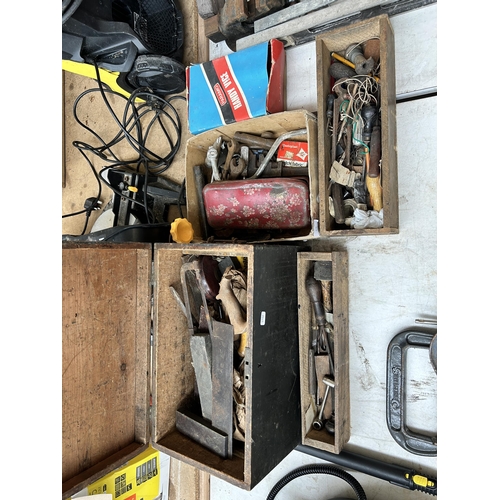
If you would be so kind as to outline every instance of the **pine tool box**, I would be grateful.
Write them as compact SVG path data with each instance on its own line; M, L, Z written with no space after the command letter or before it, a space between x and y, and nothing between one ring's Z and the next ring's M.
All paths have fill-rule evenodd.
M347 311L346 274L346 253L309 254L292 245L145 244L141 243L98 244L64 243L62 252L63 274L63 500L135 457L150 445L156 449L247 490L251 489L300 443L318 443L318 447L338 452L349 438ZM246 335L241 358L242 336L234 337L237 328L214 321L212 325L213 367L213 394L210 423L199 410L206 388L194 372L205 367L193 358L206 352L192 346L193 337L203 337L203 314L189 322L183 310L183 270L196 269L201 257L226 265L230 260L246 272ZM334 255L330 277L333 304L337 310L333 317L335 354L334 392L336 426L334 434L306 429L305 419L311 400L304 392L307 356L302 352L310 342L312 307L303 282L316 260L330 260ZM241 379L245 413L243 421L233 426L233 414L227 404L227 383L216 366L228 369L222 346L227 325L229 329L230 355L234 357ZM228 422L227 433L214 431ZM210 284L208 267L203 266L206 282ZM193 319L197 313L191 308Z
M393 234L399 232L399 206L397 160L395 54L394 34L388 15L381 15L320 34L315 38L318 115L318 145L319 229L321 236L331 237L335 236ZM344 197L347 187L355 195Z

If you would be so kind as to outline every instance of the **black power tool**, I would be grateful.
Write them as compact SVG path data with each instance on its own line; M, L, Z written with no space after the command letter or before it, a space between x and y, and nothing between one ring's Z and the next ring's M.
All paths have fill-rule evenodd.
M176 0L62 0L62 49L63 69L88 76L95 75L98 70L102 80L112 88L128 96L138 88L147 87L161 97L182 92L186 86L185 67L182 63L184 30L182 14Z

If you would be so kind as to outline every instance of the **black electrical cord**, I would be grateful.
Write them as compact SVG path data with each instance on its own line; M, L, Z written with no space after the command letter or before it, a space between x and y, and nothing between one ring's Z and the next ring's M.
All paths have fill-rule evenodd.
M184 96L176 95L164 98L157 95L149 88L136 89L128 98L122 94L109 88L102 82L97 61L94 61L98 88L87 89L76 98L73 107L73 114L77 123L96 139L99 145L94 146L82 141L74 141L73 144L87 160L98 182L98 201L101 195L103 182L116 194L121 197L122 193L117 190L102 176L107 169L121 169L125 167L131 168L137 172L143 171L145 179L144 186L144 200L134 199L134 203L144 209L147 223L156 223L155 219L147 205L146 195L149 175L157 176L165 172L170 166L180 148L182 132L182 125L180 117L172 102L176 100L186 101ZM94 130L81 120L78 114L78 108L83 98L95 92L99 92L107 108L119 130L110 141L106 141ZM158 154L149 148L147 142L156 123L163 134L169 149L165 156ZM137 154L135 158L128 160L121 160L112 149L122 141L126 141ZM111 95L118 99L125 100L124 112L121 120L116 113L107 98ZM87 215L84 229L81 234L85 233L92 210L98 209L95 205L80 211L63 215L63 218L83 214ZM109 165L103 167L98 174L86 153L92 154ZM180 204L182 188L178 200L178 205L181 213ZM166 124L170 125L170 132Z
M177 199L178 211L179 209L180 218L183 218L183 212L181 206L181 201L185 193L185 182L186 184L185 178L182 183L181 188L179 191L179 194Z
M69 19L76 11L82 2L82 0L63 0L62 3L62 24L65 24Z
M366 500L367 498L365 492L360 484L352 475L337 467L325 464L313 464L300 467L290 472L275 484L268 496L266 500L274 500L279 492L291 481L299 477L310 474L329 474L341 478L349 484L357 495L358 500Z

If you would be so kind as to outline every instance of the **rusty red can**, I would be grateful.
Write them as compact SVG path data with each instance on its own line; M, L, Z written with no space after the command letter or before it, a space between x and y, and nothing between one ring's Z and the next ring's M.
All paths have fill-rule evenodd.
M213 182L203 187L203 197L208 223L213 229L240 229L244 228L253 229L282 230L301 229L310 225L309 192L307 179L300 177L294 178L271 178Z

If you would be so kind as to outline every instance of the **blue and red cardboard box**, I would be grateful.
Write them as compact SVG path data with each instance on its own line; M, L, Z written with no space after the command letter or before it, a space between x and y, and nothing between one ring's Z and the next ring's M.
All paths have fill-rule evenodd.
M186 72L189 130L193 135L224 125L257 117L284 111L285 93L285 52L283 43L275 39L201 64L187 67Z

